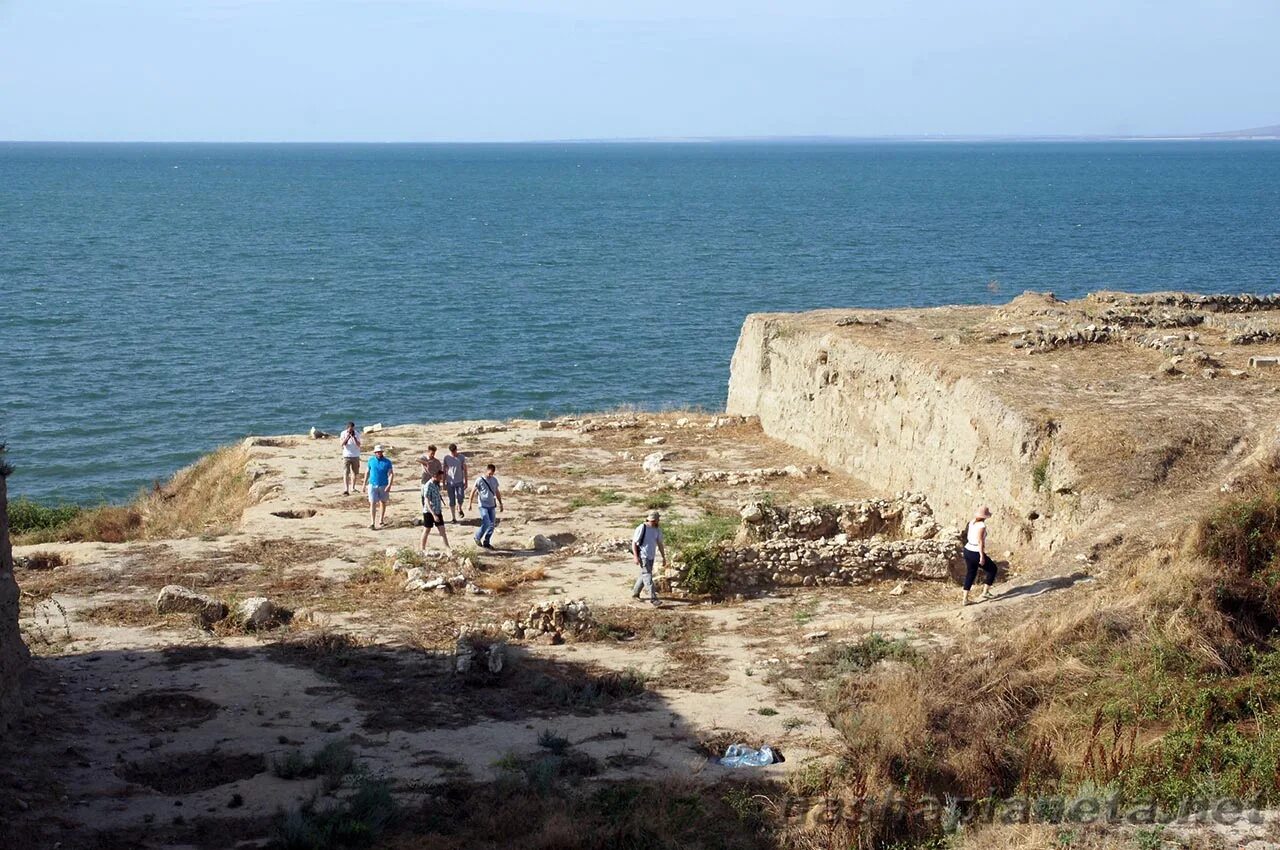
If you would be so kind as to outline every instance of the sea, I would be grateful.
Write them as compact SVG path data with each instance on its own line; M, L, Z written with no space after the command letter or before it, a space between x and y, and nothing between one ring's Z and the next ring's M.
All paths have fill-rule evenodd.
M1081 143L702 143L443 145L0 144L0 435L17 470L9 481L11 496L83 503L125 499L219 445L250 435L336 430L346 421L399 423L496 417L539 417L604 409L720 408L725 401L729 362L743 317L750 312L996 303L1033 289L1073 298L1095 290L1280 291L1280 142L1123 142Z

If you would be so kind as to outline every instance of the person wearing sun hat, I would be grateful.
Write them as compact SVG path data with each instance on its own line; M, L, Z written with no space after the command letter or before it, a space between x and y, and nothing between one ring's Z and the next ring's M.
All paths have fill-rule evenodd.
M649 512L645 520L636 528L632 538L632 549L636 564L639 568L639 575L633 587L632 597L639 600L642 590L647 590L650 603L656 606L660 604L656 594L653 579L653 569L656 551L661 554L662 564L665 568L667 560L660 523L660 513L655 510Z
M385 522L385 512L395 477L392 461L385 456L385 450L383 444L374 445L373 454L368 461L363 486L367 483L370 506L371 530L378 530ZM379 517L379 506L382 510Z
M985 583L979 599L984 600L992 598L991 588L997 573L997 565L986 553L987 534L986 521L993 515L988 507L984 505L977 509L966 530L966 541L963 552L966 565L962 606L970 604L970 592L980 567L985 573Z

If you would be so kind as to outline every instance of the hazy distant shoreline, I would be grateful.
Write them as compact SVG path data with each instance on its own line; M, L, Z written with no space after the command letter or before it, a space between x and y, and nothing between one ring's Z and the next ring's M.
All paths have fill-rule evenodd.
M594 145L657 144L715 145L720 144L825 145L963 143L980 144L1077 144L1138 142L1280 142L1280 126L1256 130L1192 135L1033 135L1026 136L986 135L815 136L695 136L491 140L321 140L298 141L262 140L0 140L0 145L188 145L397 146Z

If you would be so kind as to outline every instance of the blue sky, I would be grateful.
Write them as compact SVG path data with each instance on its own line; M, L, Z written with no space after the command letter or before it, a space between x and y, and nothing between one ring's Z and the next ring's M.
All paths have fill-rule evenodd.
M568 0L0 0L0 140L475 141L587 138L786 135L1186 133L1280 124L1280 0L877 0L736 0L657 0L645 3Z

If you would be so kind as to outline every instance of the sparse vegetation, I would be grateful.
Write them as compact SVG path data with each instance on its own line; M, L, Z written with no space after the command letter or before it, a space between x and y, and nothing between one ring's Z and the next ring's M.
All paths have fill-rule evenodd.
M988 636L988 641L921 656L904 643L873 635L859 644L830 647L808 659L807 679L825 685L824 705L848 746L842 762L855 767L823 779L833 788L896 789L905 794L943 790L956 796L1070 794L1083 785L1109 788L1126 800L1151 799L1172 806L1194 799L1228 797L1266 802L1276 800L1280 758L1280 660L1273 645L1278 612L1273 567L1280 529L1275 470L1268 470L1255 484L1211 513L1186 542L1132 555L1127 572L1108 589ZM871 817L863 835L892 835L899 828ZM903 662L885 670L876 666L885 659Z
M675 503L670 490L662 489L631 498L630 503L641 509L650 510L661 510L669 508Z
M81 506L72 504L45 505L25 498L18 498L8 502L9 519L11 533L15 536L56 529L69 523L85 509Z
M370 846L379 839L398 814L398 808L387 781L362 776L350 797L324 808L314 799L294 811L277 815L271 846L280 850L330 850L334 848L353 848Z
M24 522L36 524L21 533L14 527L14 543L20 545L60 541L96 541L116 543L132 540L183 537L226 532L236 523L249 503L249 477L246 471L248 455L241 445L219 449L179 472L165 485L159 485L127 506L108 505L90 508L67 506L43 508L30 502Z
M1047 452L1039 457L1032 469L1031 477L1034 490L1038 492L1047 489L1050 458Z
M605 488L591 488L586 492L573 497L569 504L569 510L575 510L585 507L595 507L619 504L628 500L626 494L615 489Z
M724 584L719 551L720 545L736 533L738 526L738 518L729 515L710 514L690 522L674 522L666 529L665 534L677 560L684 566L683 587L694 595L713 595L719 592Z

